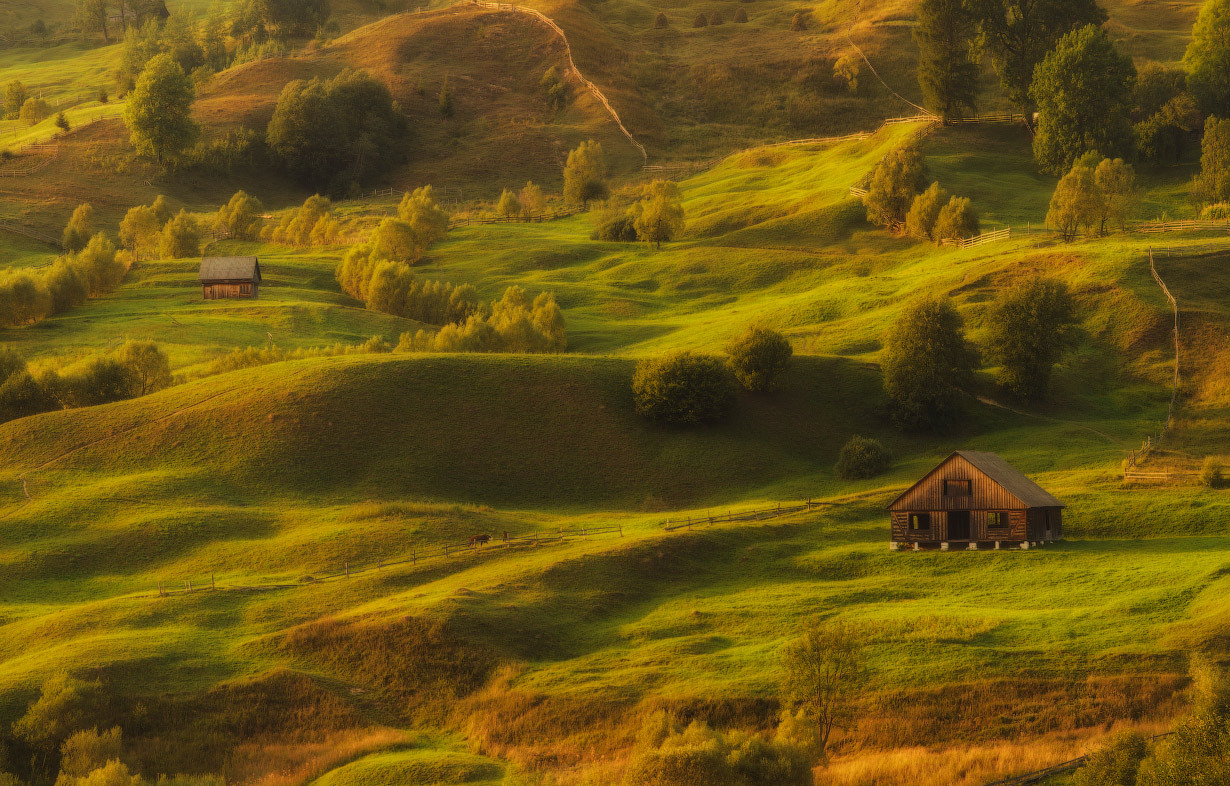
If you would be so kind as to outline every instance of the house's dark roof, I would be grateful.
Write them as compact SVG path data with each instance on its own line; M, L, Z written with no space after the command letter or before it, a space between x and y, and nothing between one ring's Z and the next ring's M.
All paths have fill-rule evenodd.
M989 478L1030 508L1051 507L1066 507L1065 505L998 455L990 452L970 451L957 451L934 468L943 467L954 456L961 456ZM890 508L935 471L935 469L900 495L890 504Z
M261 277L258 259L254 256L236 256L232 257L211 257L202 259L199 275L199 280L204 283L212 281L242 281L261 282Z

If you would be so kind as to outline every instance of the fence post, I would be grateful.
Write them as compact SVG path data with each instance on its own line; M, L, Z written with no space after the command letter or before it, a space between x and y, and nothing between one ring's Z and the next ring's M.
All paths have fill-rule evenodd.
M345 574L348 579L350 577L350 573L348 563L348 561L344 561L344 564Z
M622 539L623 536L622 527L622 523L618 524L619 530L619 535Z
M211 590L216 590L216 574L213 572L211 572Z

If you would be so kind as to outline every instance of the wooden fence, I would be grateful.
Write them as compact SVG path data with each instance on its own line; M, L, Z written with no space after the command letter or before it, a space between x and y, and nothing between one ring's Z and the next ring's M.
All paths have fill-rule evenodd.
M205 591L258 591L295 588L377 572L389 567L404 565L416 565L420 561L449 558L459 554L483 554L502 549L542 546L580 539L614 535L624 537L621 524L594 527L564 528L551 532L539 532L527 535L511 536L506 532L500 537L483 544L467 541L419 549L412 545L409 554L402 554L394 558L381 560L374 564L360 565L344 561L340 570L335 567L303 576L296 582L274 582L258 584L217 584L215 572L207 578L185 578L182 585L171 588L161 583L155 596L162 597Z
M534 223L548 221L576 215L584 211L582 207L572 207L536 214L509 216L467 217L450 219L449 227L471 225L480 225L510 223Z
M664 520L660 523L664 530L668 532L700 526L726 522L739 522L765 520L795 513L813 510L831 504L816 502L809 499L800 503L784 506L780 503L772 507L748 511L729 511L715 515L711 512L705 516L688 517L681 519Z
M1089 755L1084 755L1052 766L1009 778L995 781L984 786L1031 786L1051 777L1073 771L1082 765L1089 759ZM1150 742L1169 736L1173 732L1166 732L1149 737Z
M1172 331L1175 357L1172 384L1172 395L1169 403L1167 417L1156 438L1156 444L1160 443L1166 432L1171 427L1178 404L1178 397L1181 381L1180 313L1175 299L1155 267L1154 253L1149 248L1149 266L1151 275L1162 291L1173 312L1173 327ZM1155 444L1154 435L1148 435L1139 452L1134 451L1130 452L1125 463L1124 480L1143 479L1170 481L1170 475L1190 474L1178 471L1143 471L1137 469L1138 463L1150 453ZM1145 474L1157 474L1163 472L1167 476L1163 478L1152 477L1146 479Z
M34 143L19 146L8 151L16 157L10 160L15 161L24 154L33 154L38 157L35 162L20 168L8 168L0 167L0 177L26 176L34 173L49 165L59 156L59 144Z
M51 236L12 222L0 220L0 231L16 234L47 244L57 249L63 249L60 239Z
M1142 223L1135 226L1133 230L1143 233L1157 233L1178 231L1218 230L1230 232L1230 220L1187 220L1183 221Z
M941 241L941 246L963 249L980 246L989 243L1009 239L1011 235L1011 227L1005 227L1005 228L981 234L973 237L961 239L945 239Z

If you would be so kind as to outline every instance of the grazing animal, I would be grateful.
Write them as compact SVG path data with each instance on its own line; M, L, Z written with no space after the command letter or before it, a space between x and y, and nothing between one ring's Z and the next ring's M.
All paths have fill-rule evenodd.
M491 536L487 534L478 534L470 537L468 541L469 546L485 545L491 540Z

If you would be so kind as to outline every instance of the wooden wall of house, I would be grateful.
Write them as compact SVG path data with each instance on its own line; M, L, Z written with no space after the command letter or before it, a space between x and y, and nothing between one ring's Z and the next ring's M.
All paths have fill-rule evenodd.
M924 511L963 510L1025 510L1022 503L961 456L957 455L927 476L914 488L893 505L893 510ZM944 480L971 480L972 495L968 496L948 497L943 494Z
M890 514L892 534L891 539L898 542L939 542L948 540L947 515L945 511L912 509L908 511L894 511ZM974 509L971 513L971 540L988 542L995 541L1021 542L1026 540L1030 530L1029 523L1032 519L1025 510L1008 510L1009 526L1005 528L992 530L987 526L988 518L988 511ZM909 525L908 517L910 512L917 513L928 512L931 518L931 529L927 531L912 531L908 529ZM1029 536L1030 540L1042 539Z
M212 283L203 285L203 296L205 300L220 299L253 299L258 297L259 285L255 283Z
M1057 540L1063 538L1062 513L1062 508L1036 508L1029 511L1027 534L1030 541ZM1046 529L1046 518L1049 514L1050 518L1050 533Z

